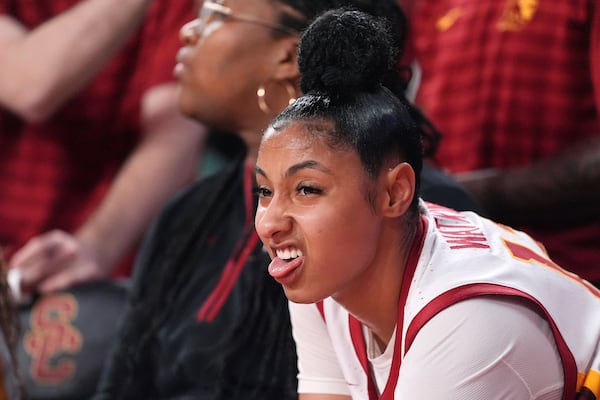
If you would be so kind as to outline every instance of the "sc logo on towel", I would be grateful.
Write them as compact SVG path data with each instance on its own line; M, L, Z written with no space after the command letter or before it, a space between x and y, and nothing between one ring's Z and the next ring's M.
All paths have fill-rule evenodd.
M32 378L41 383L54 384L63 382L71 378L76 370L76 363L67 356L71 354L76 354L80 351L83 341L81 333L72 324L78 313L78 303L72 294L58 294L43 298L33 308L30 317L30 330L26 332L23 341L24 348L31 358L30 373Z

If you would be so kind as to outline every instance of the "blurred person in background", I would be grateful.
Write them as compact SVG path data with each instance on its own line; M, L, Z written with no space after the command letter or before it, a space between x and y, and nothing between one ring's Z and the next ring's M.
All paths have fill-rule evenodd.
M130 255L143 232L167 198L194 180L204 134L202 126L180 114L176 106L176 84L172 75L173 59L178 47L176 31L193 13L192 1L142 0L40 0L32 2L0 0L0 186L0 246L5 249L10 268L19 269L22 292L48 292L89 280L129 274Z

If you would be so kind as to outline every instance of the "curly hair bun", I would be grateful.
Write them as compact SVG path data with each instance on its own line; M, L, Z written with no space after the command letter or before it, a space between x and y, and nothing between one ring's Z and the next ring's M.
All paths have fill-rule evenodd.
M302 36L298 52L302 92L307 93L313 91L325 93L347 92L357 90L368 90L379 86L386 75L395 64L397 53L387 22L360 11L344 9L339 9L326 12L312 22Z

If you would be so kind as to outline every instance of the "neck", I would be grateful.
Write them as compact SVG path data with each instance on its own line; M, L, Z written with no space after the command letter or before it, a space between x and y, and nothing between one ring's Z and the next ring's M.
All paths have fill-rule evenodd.
M335 294L334 299L371 330L379 344L384 348L389 342L395 328L397 321L399 303L404 273L417 231L399 233L401 229L396 226L384 228L381 238L378 252L371 267L367 269L366 276L361 276L357 287L351 289L342 294Z

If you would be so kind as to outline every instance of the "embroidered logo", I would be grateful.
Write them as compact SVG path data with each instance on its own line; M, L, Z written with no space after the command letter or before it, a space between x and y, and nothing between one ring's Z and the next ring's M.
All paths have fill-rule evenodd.
M436 27L439 31L444 32L451 28L455 23L463 14L463 9L460 7L456 7L451 9L443 16L439 18L436 22Z
M31 330L27 332L24 338L24 348L31 357L31 363L30 372L33 379L39 382L50 384L55 384L63 382L72 377L76 370L76 363L67 357L57 358L67 353L74 354L80 350L83 342L81 333L71 324L78 312L78 304L74 297L68 294L61 294L47 297L39 301L32 310L30 318Z
M532 20L538 8L538 0L509 0L502 16L497 25L498 29L502 31L520 31Z

